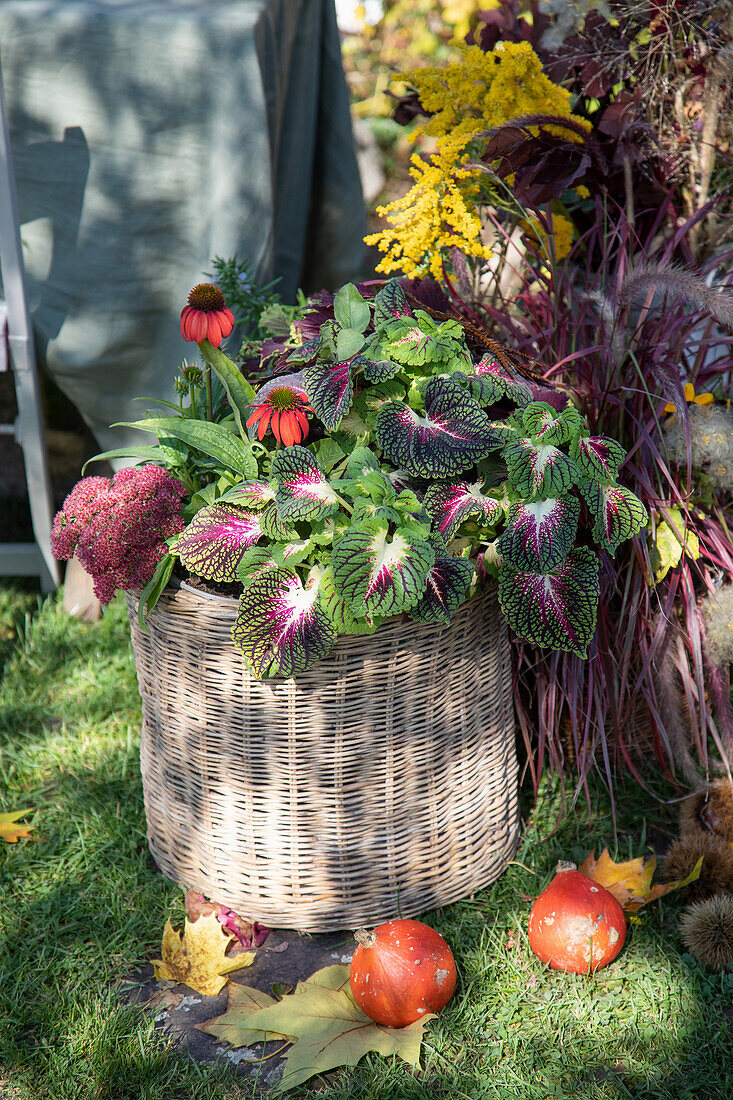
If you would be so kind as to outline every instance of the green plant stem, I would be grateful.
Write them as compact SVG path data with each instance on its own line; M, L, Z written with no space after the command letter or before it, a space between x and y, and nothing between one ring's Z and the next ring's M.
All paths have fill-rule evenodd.
M196 416L195 389L196 387L192 385L190 388L189 393L191 408L192 415L195 420Z
M213 423L214 418L213 413L212 383L211 374L211 366L207 361L206 366L206 399L208 420Z

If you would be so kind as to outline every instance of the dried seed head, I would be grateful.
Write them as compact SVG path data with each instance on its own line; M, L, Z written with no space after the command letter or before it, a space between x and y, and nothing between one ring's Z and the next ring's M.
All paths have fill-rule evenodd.
M721 970L733 965L733 896L721 894L711 898L691 905L682 914L679 925L679 932L685 947L704 964L714 970Z

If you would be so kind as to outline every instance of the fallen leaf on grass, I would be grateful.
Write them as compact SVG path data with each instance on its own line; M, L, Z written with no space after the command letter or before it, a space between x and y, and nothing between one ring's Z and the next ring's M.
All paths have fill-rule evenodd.
M215 914L211 913L193 922L186 920L183 935L174 931L169 918L164 929L161 948L162 960L152 960L156 979L160 981L171 980L185 984L198 993L208 996L217 995L225 984L227 973L252 964L255 956L255 951L236 954L232 958L225 955L227 948L235 937L225 934Z
M9 843L15 843L20 837L29 837L31 829L35 826L28 826L18 823L18 819L26 814L32 812L32 808L30 808L2 814L0 814L0 837Z
M261 1029L252 1029L249 1024L249 1018L259 1010L278 1003L275 998L255 988L231 982L229 986L229 998L227 1010L221 1015L196 1026L200 1030L214 1036L217 1040L226 1042L235 1047L247 1046L265 1040ZM275 1032L267 1034L267 1041L287 1039L284 1034Z
M243 1012L241 1035L246 1032L255 1033L257 1042L275 1038L279 1034L294 1041L285 1056L284 1076L276 1088L280 1093L288 1090L316 1075L342 1065L354 1066L369 1050L386 1056L397 1055L417 1069L425 1023L435 1015L430 1013L406 1028L393 1029L377 1025L356 1006L349 987L349 966L333 965L325 968L297 985L294 993L257 1010ZM222 1038L226 1013L215 1022ZM248 990L259 998L270 998L256 990ZM238 996L245 1000L245 987L240 987Z
M579 868L580 872L606 888L616 899L625 911L635 913L643 906L677 889L687 885L699 878L702 864L702 857L698 860L690 874L684 879L669 883L651 885L657 863L655 854L647 858L641 857L625 862L615 863L610 856L606 847L596 861L594 850L589 854Z

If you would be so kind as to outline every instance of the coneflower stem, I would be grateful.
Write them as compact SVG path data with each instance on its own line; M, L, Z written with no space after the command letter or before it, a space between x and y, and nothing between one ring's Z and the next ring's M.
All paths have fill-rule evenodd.
M213 423L213 406L212 391L211 368L210 364L207 361L206 368L206 390L207 412L209 421Z

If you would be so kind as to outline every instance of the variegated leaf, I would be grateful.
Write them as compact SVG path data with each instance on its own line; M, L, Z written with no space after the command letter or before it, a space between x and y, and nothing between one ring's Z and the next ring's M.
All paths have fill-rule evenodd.
M429 366L458 357L465 359L465 350L462 327L455 321L447 321L438 325L423 311L418 310L414 318L402 318L384 323L380 329L379 348L383 357L410 366Z
M523 499L559 497L565 495L580 479L580 473L571 459L562 451L551 445L535 445L530 438L525 438L516 443L508 444L502 452L505 458L510 484Z
M231 632L234 643L241 649L246 663L255 677L280 676L287 678L303 673L324 657L332 648L337 636L336 629L322 605L317 578L303 586L298 576L285 569L275 569L251 581L240 598L238 614Z
M606 484L615 482L620 468L625 458L624 448L617 441L606 437L589 436L584 438L580 438L571 445L570 455L586 478Z
M275 493L273 488L266 482L259 480L251 480L237 484L227 491L222 500L235 503L241 506L258 509L263 508L269 503L275 500Z
M356 356L352 364L354 371L358 369L366 380L372 383L380 383L394 377L403 368L400 363L383 355L379 335L374 335L368 339L363 347L360 355Z
M319 519L332 512L337 505L337 496L322 472L315 458L307 448L295 445L277 452L272 461L271 476L277 481L276 500L279 520L284 523Z
M474 573L473 563L467 558L453 557L445 550L441 539L430 539L436 551L434 563L428 574L425 591L410 614L413 619L424 622L440 622L449 624L454 613L463 602Z
M251 582L278 567L278 562L274 559L272 547L264 545L256 545L246 550L242 556L237 571L237 578L245 589Z
M491 451L502 445L504 441L492 430L492 423L480 407L451 379L436 377L429 382L425 392L425 412L421 414L404 403L392 401L384 405L378 414L376 426L378 444L389 461L396 467L405 469L410 475L429 478L452 476L468 468Z
M318 417L329 431L333 431L350 408L353 400L353 385L350 362L346 361L338 363L316 359L304 367L303 374L307 395Z
M566 559L573 545L577 531L581 503L575 496L568 496L514 504L507 514L506 526L499 539L497 548L507 563L515 569L546 572L556 568Z
M411 531L399 528L390 536L388 521L373 517L351 527L333 550L331 560L336 590L354 617L386 616L406 611L415 605L424 591L428 572L434 563L435 551L427 541Z
M292 349L287 355L286 360L288 364L299 365L304 365L310 363L315 359L319 349L320 343L320 339L317 337L306 341L300 345Z
M487 354L473 368L473 373L461 375L469 385L469 392L482 406L496 403L507 399L520 408L526 406L533 401L533 393L529 384L518 375L503 367L493 355Z
M200 577L225 583L237 581L237 570L244 551L256 543L264 533L261 522L261 514L249 512L235 505L226 503L216 503L201 509L178 537L176 551L184 567L190 572Z
M397 280L393 279L380 289L374 299L374 322L375 328L385 321L411 316L411 314L404 291Z
M290 527L279 517L277 504L273 502L266 507L260 514L260 517L263 533L268 539L281 541L294 539L298 537L298 533L294 528Z
M369 448L361 446L354 449L347 461L346 476L351 479L355 479L370 472L380 470L380 464L377 458Z
M374 633L383 620L379 617L361 618L355 618L341 596L337 592L334 583L332 569L329 565L324 572L321 582L320 591L323 607L329 616L338 634L355 635L365 635Z
M502 515L501 504L494 498L483 494L481 482L469 484L465 481L455 483L436 483L429 487L424 498L424 505L432 519L434 529L440 532L446 542L451 540L464 520L474 517L478 526L493 526Z
M542 444L560 445L576 439L584 428L584 420L576 408L569 404L562 410L558 411L545 402L539 401L531 403L524 408L522 417L523 429L535 443Z
M405 386L394 378L380 383L375 383L371 385L358 395L354 402L353 411L357 413L369 428L374 428L380 410L389 400L404 400L406 393Z
M600 485L596 481L582 484L582 492L595 518L593 537L596 543L605 547L613 555L620 543L632 537L645 527L648 521L648 514L644 505L632 491L621 486L613 484Z
M542 647L571 652L582 658L587 657L587 648L595 632L597 609L600 591L598 576L599 564L596 556L589 547L577 547L571 551L566 560L552 572L523 571L514 569L503 561L499 573L499 602L508 625L519 638Z

